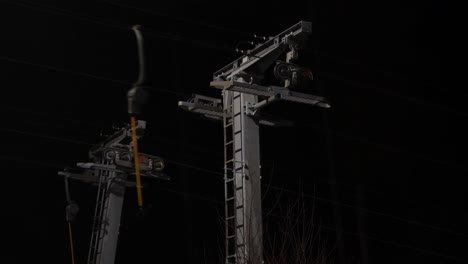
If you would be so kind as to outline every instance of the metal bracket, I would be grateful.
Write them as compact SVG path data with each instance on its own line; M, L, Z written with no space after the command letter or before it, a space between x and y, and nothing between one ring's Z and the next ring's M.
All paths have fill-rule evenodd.
M260 106L267 103L271 103L275 101L282 100L306 104L327 108L331 107L327 100L323 97L308 94L292 91L283 87L271 86L268 87L259 85L245 83L241 82L229 81L212 81L210 84L211 86L219 89L223 89L223 91L234 91L238 92L251 94L263 97L268 97L267 102L261 104Z
M186 102L182 101L178 101L178 106L189 112L198 113L203 115L206 117L217 120L222 120L223 116L223 112L221 99L213 98L196 94L195 96Z
M301 21L277 35L271 38L262 44L259 45L247 54L232 62L221 69L214 73L213 78L215 80L230 80L234 76L241 72L246 70L251 67L255 66L258 72L262 72L266 70L271 63L279 56L280 56L291 43L291 41L296 42L301 42L307 38L307 35L311 34L312 30L312 26L311 22Z

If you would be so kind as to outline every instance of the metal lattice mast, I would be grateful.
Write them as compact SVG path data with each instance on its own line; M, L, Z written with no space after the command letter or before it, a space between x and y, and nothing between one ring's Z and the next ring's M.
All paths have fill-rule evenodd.
M92 230L87 263L90 264L114 264L117 250L120 221L123 207L124 197L126 187L135 187L135 183L127 181L127 177L134 174L134 168L132 147L130 143L131 131L130 127L126 127L121 129L90 150L90 157L94 162L78 163L76 168L68 168L58 173L59 175L97 185L97 193L95 209L92 226ZM164 168L164 163L162 159L158 157L140 153L140 164L142 176L167 180L170 178L167 175L161 172ZM145 129L145 121L138 121L137 130L141 132Z
M326 108L330 107L325 98L293 91L302 76L312 79L312 74L309 70L294 64L298 56L297 52L307 39L307 35L311 34L311 23L302 21L274 37L269 38L265 43L258 45L243 56L216 72L210 85L222 90L222 100L199 95L195 96L187 102L179 102L179 106L189 111L201 114L207 117L223 121L224 131L224 145L225 163L224 167L225 183L225 246L226 264L259 264L263 263L261 191L261 175L259 133L259 125L276 126L290 126L293 122L271 118L266 118L260 110L267 105L280 100L313 105ZM267 69L275 62L274 74L279 80L284 82L285 86L263 86L258 84L262 80ZM286 62L277 62L278 58L286 52Z

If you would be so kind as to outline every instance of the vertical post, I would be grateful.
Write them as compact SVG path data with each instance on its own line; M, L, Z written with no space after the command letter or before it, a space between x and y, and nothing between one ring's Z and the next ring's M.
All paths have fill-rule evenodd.
M104 229L102 233L102 245L100 251L99 257L96 262L96 264L114 264L116 254L120 223L125 191L125 184L126 178L124 174L120 174L113 172L111 172L108 178L107 189L108 187L108 195L104 204L105 208L104 213L101 218Z
M232 155L234 161L232 166L234 185L233 196L234 198L235 234L235 251L237 264L261 264L263 260L263 244L261 197L260 151L259 140L259 125L248 115L246 111L249 105L255 105L258 101L257 96L235 92L225 91L223 95L224 103L224 113L231 113L232 131L230 128L229 133L232 133L232 148L225 148L226 161ZM228 257L229 253L226 251L226 263L232 263ZM226 239L227 248L230 242ZM226 225L230 224L226 221Z

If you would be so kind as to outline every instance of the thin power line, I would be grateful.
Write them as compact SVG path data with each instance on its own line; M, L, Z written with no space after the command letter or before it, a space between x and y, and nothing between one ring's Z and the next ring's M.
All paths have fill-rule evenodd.
M32 66L41 68L58 72L66 73L83 77L89 78L116 83L121 85L130 86L132 85L132 83L124 81L106 77L96 75L92 74L63 68L37 63L32 62L18 59L4 56L0 56L0 60L2 60L14 63Z
M278 190L295 194L302 196L311 198L315 199L319 201L324 201L335 204L339 206L347 207L365 212L369 214L373 214L381 216L390 217L395 220L403 222L410 224L418 225L435 230L442 232L450 233L450 234L464 237L468 237L468 235L458 232L444 228L419 222L417 221L408 219L367 209L324 198L312 195L308 195L292 190L271 185L267 185L267 187ZM64 142L89 146L93 146L93 144L81 141L72 140L60 137L55 137L39 134L12 129L8 129L0 128L0 131L3 130L14 133L31 136L44 138ZM185 167L207 173L220 176L219 180L223 180L224 174L223 172L208 169L180 162L173 160L167 160L162 157L166 162L176 165Z
M25 65L32 66L63 73L66 73L82 77L90 78L98 80L106 81L115 83L120 85L130 87L133 85L132 83L116 79L105 77L100 76L92 74L63 68L37 63L27 61L8 57L4 56L0 56L0 60L2 60L14 63ZM147 88L149 89L147 90L166 93L181 96L190 96L190 94L162 88L152 87L152 86Z
M377 85L365 84L361 82L357 82L350 79L346 79L335 74L328 73L322 72L318 72L315 74L319 77L322 77L326 79L334 80L351 86L358 87L373 91L385 95L389 95L393 97L397 98L410 104L414 104L419 106L423 106L447 113L459 115L465 118L468 117L468 113L440 104L430 102L414 97L403 95L390 90L389 89L381 88ZM332 84L329 86L333 88Z
M337 230L336 228L322 225L312 224L311 225L334 233L338 233L351 236L355 236L359 237L378 242L384 244L391 245L391 246L403 248L422 253L426 255L434 256L442 258L447 259L460 263L468 263L468 260L463 259L453 256L433 251L426 249L419 248L412 245L399 243L394 241L385 240L364 234L363 234L341 230ZM272 216L285 219L291 219L287 217L281 216L276 214L272 214ZM292 220L300 222L300 220L294 219Z
M121 30L130 32L131 26L100 18L93 16L88 16L76 13L69 10L45 5L38 5L37 3L33 3L25 1L15 0L17 1L4 1L11 4L26 8L34 9L49 13L68 17L91 23L113 28ZM178 35L159 32L155 30L148 27L144 27L143 30L145 36L157 38L162 39L170 40L187 44L191 44L195 46L202 47L217 51L231 54L235 54L235 50L232 48L225 47L215 44L208 42L193 39Z
M45 111L33 110L20 107L16 106L5 105L1 105L0 108L3 111L19 113L26 113L29 115L40 116L39 122L43 122L45 118L51 119L54 125L61 128L68 127L68 124L73 123L81 126L78 128L72 128L72 130L81 134L85 135L89 135L92 131L83 129L83 124L93 128L95 131L98 124L99 124L97 120L91 120L77 119L64 116L59 116L60 113L55 112L51 111ZM219 156L223 154L222 150L217 151L213 149L187 143L183 142L183 146L194 150ZM167 144L180 146L180 142L166 137L156 136L152 134L149 136L159 142L163 142ZM18 120L24 121L25 124L29 124L29 121L25 120L23 116ZM114 122L108 121L109 125L113 124L114 125L119 122ZM67 121L70 123L61 122L60 124L57 120ZM102 136L106 136L103 133ZM96 131L95 132L92 134L96 134ZM34 120L37 121L37 118ZM50 126L49 124L46 126Z
M343 234L348 235L361 237L381 243L408 249L426 254L448 259L459 262L465 263L465 260L437 252L431 251L426 249L422 249L411 245L403 244L394 241L390 241L361 234L347 231L342 231ZM191 194L186 192L178 191L166 188L161 188L157 187L157 189L161 190L178 195L181 195L186 197L190 197L220 205L224 204L222 201L197 195ZM0 159L19 162L22 162L40 166L52 167L56 168L60 168L63 166L55 164L51 164L43 162L33 161L25 159L16 159L4 156L0 156ZM314 225L320 228L334 232L338 231L336 229L331 227L320 225ZM276 214L269 214L272 216L279 218L286 218L285 216L281 216ZM313 198L319 200L318 196ZM289 191L291 190L283 189Z
M89 146L93 146L93 144L84 141L69 139L61 137L47 135L26 131L9 128L0 127L0 131L8 132L23 135L41 138L63 142L73 144L84 145Z
M392 241L384 240L377 238L369 236L351 232L345 231L341 231L346 235L356 236L361 237L381 243L391 245L397 247L406 248L415 251L423 253L427 255L431 255L463 263L466 263L466 260L461 259L441 253L415 247L415 246L403 244ZM221 201L210 198L205 197L198 195L191 194L186 192L177 191L170 189L157 187L157 189L161 190L178 195L186 197L190 197L209 202L219 205L225 204ZM19 159L13 158L6 156L0 156L0 159L4 160L27 163L33 165L58 168L64 167L61 165L29 160L27 159ZM322 225L314 225L316 227L331 231L336 232L336 229L334 228ZM269 214L275 217L284 219L287 217L274 214Z
M68 125L63 124L57 124L57 119L60 119L74 123L78 123L81 125L87 125L94 126L98 123L90 123L89 120L75 119L67 117L61 117L57 115L60 113L51 112L47 112L22 108L17 106L2 105L1 107L4 112L4 110L17 112L22 112L43 117L48 118L54 117L54 124L61 127L68 127ZM222 155L222 151L217 151L210 149L201 146L184 143L184 148L187 147L187 148L218 156ZM151 135L151 137L156 139L156 140L165 144L180 145L180 142L174 141L171 139L158 136ZM337 185L350 186L352 190L356 190L355 185L349 182L342 181L331 185ZM89 134L89 131L73 128L73 131L80 132L84 135L85 134ZM377 194L381 195L381 192L375 190L371 192L368 190L365 191L374 195ZM267 164L273 165L273 163L267 160L262 161L265 168ZM322 178L318 178L318 180L331 184L328 179ZM178 165L178 162L174 161L168 161L173 163L174 165ZM27 122L22 116L21 120ZM212 174L212 171L207 172ZM267 186L267 193L269 189ZM270 169L273 170L274 168Z
M301 125L313 128L318 131L322 133L328 133L355 141L372 145L376 146L383 149L389 150L393 152L397 152L404 153L411 156L424 160L439 164L445 166L451 167L468 171L468 168L460 164L455 164L452 162L441 160L435 159L426 155L418 153L411 152L411 151L386 145L368 140L363 138L348 135L329 129L319 127L315 124L311 123L305 123ZM11 62L38 67L47 69L71 74L95 79L108 81L120 84L124 84L129 86L133 85L131 83L118 80L110 78L98 76L87 73L80 72L56 67L16 59L2 56L0 56L0 60L3 60ZM191 95L171 90L161 88L157 88L151 87L150 90L153 91L163 92L175 95L184 96L188 97Z
M69 10L56 7L48 5L41 5L37 3L25 1L17 0L12 1L4 0L1 2L7 3L25 8L34 9L44 12L57 15L62 15L89 22L94 24L98 24L117 29L129 30L130 28L123 25L119 25L114 23L110 23L103 19L98 18L94 16L90 16L76 13Z
M171 15L166 14L152 10L135 6L130 5L118 2L109 0L99 0L102 2L108 3L108 4L120 7L122 8L135 10L139 12L162 17L172 20L181 21L188 23L188 25L197 25L218 30L227 32L232 33L236 33L244 35L253 36L254 34L243 31L238 30L219 26L206 23L196 20L182 17L178 17Z
M43 117L48 118L54 117L54 125L58 118L67 121L84 125L86 124L95 127L96 123L91 123L90 120L80 120L67 117L61 117L56 115L60 113L52 112L47 112L22 108L15 106L2 105L1 107L3 111L7 110L8 111L20 112L29 113L34 115L38 115ZM322 132L329 131L326 133L331 133L336 136L342 137L351 140L361 142L379 147L389 151L396 152L406 152L409 156L413 155L417 156L417 153L408 153L408 151L400 149L396 149L392 147L375 142L369 141L362 138L355 137L320 127L316 126L312 126L316 129L318 129ZM222 155L222 151L217 151L213 150L197 145L193 145L188 143L184 143L183 145L194 150L202 151L206 153L210 153L216 155ZM447 166L451 166L452 164L445 162L439 161L429 157L423 156L418 158ZM165 143L174 144L181 144L170 139L157 136L151 135L151 137L156 139ZM356 186L353 183L342 181L337 184L345 186ZM75 128L72 130L81 132L84 134L89 134L83 130L78 130ZM263 165L271 164L269 160L265 160ZM369 193L377 194L381 193L375 190ZM463 167L460 169L468 169ZM56 124L61 127L64 126ZM370 192L367 189L366 192ZM354 187L351 189L355 190Z
M422 253L426 255L433 256L446 259L460 263L468 263L468 260L463 259L453 256L433 251L426 249L419 248L412 245L399 243L394 241L385 240L378 238L362 234L346 231L342 230L341 233L347 235L361 237L366 239L393 246L403 248ZM320 225L316 225L317 227L325 229L334 232L340 232L334 228L326 226Z
M464 170L464 171L468 171L468 168L458 164L454 164L451 162L440 160L435 159L426 155L421 154L412 152L399 148L392 147L387 145L376 142L370 141L364 138L352 136L329 129L322 128L316 125L309 125L305 124L305 125L313 128L318 130L322 133L329 133L335 136L338 136L346 139L363 143L378 147L387 151L403 153L411 157L415 157L419 159L428 161L437 164ZM192 146L192 148L197 149L203 149L199 146ZM166 142L166 139L161 139Z
M468 167L461 164L456 163L445 160L436 159L430 156L424 154L411 151L400 147L396 147L373 141L367 139L362 137L351 135L344 133L331 129L322 127L312 123L298 123L298 125L311 128L315 130L320 133L326 133L352 141L363 143L388 151L401 153L414 158L427 161L444 166L459 169L468 172Z
M0 160L3 160L13 162L19 162L34 165L44 167L59 169L61 169L67 165L65 165L52 163L43 161L39 161L21 158L16 158L18 157L13 158L10 156L2 156L4 155L0 156Z
M426 255L434 256L462 263L468 263L468 261L457 257L433 251L426 249L419 248L412 245L399 243L394 241L385 240L364 234L346 231L342 230L341 233L351 236L355 236L378 242L383 244L390 245L396 247L403 248L422 253ZM157 189L178 195L194 198L201 200L219 205L224 205L223 201L218 200L193 194L186 192L172 190L172 189L156 187ZM319 229L323 229L328 231L337 232L337 229L335 228L323 225L311 224ZM269 214L275 218L288 219L288 217L276 214Z
M414 220L407 219L402 217L380 212L349 204L313 195L301 193L293 190L275 186L270 186L272 189L283 192L291 193L300 196L311 198L315 200L322 201L335 204L342 207L351 208L351 209L361 211L366 213L390 218L397 221L404 222L410 224L418 225L424 227L438 231L448 233L454 235L463 237L468 238L468 235L458 232L449 229L427 224Z
M10 58L0 57L2 59L7 59L7 60L19 63L26 63L31 65L45 67L43 68L58 70L64 72L75 74L79 74L83 76L89 77L102 79L103 80L112 81L120 83L131 84L129 83L128 83L108 78L105 78L85 73L82 73L74 71L63 69L58 68L45 65L40 65L33 63L28 63L24 61L20 61L16 60ZM49 136L46 136L38 134L27 132L28 134L29 135L51 139L54 139ZM68 140L64 142L72 143L76 143L79 141L72 141ZM168 90L165 92L174 92ZM439 161L435 161L440 163L442 163ZM11 129L10 132L12 131ZM56 138L58 137L53 137ZM431 160L434 161L436 160Z
M31 8L55 14L67 16L93 23L111 27L119 29L128 30L131 28L126 25L121 25L103 19L90 16L84 16L80 14L77 14L68 10L54 7L43 7L39 6L35 3L27 2L11 1L3 0L5 2L27 8ZM390 91L388 89L384 89L374 86L365 85L361 83L353 83L352 81L339 78L337 79L343 82L351 83L355 86L365 88L371 88L381 93L387 94L405 101L419 104L429 108L433 108L438 110L461 115L465 117L468 116L468 113L462 112L446 106L438 104L423 101L420 99L413 97L400 95ZM143 30L151 36L179 42L191 44L197 46L220 51L232 54L236 54L233 48L224 47L207 42L187 38L177 35L158 32L154 30L147 29ZM335 75L322 72L316 72L317 75L334 76L333 78L337 78ZM102 1L109 2L109 1L102 0Z

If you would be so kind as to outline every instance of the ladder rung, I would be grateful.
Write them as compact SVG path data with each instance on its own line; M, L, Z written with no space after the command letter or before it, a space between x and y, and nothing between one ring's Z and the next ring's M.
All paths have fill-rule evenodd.
M232 236L227 236L227 239L230 239L235 238L235 235L230 235Z
M236 206L236 209L241 209L245 206L241 205L240 206Z
M238 148L240 149L236 149L235 152L236 153L242 151L242 148Z
M235 135L241 133L242 131L243 130L238 130L234 132Z
M235 218L235 216L229 216L231 217L227 217L226 220L230 220Z
M240 94L237 95L232 98L235 99L236 99L240 97L242 95Z
M236 191L244 189L243 188L243 186L239 186L241 187L236 187Z
M231 198L227 198L226 201L230 201L235 199L235 197L229 197Z
M225 143L225 145L233 144L233 143L232 139L231 141Z

